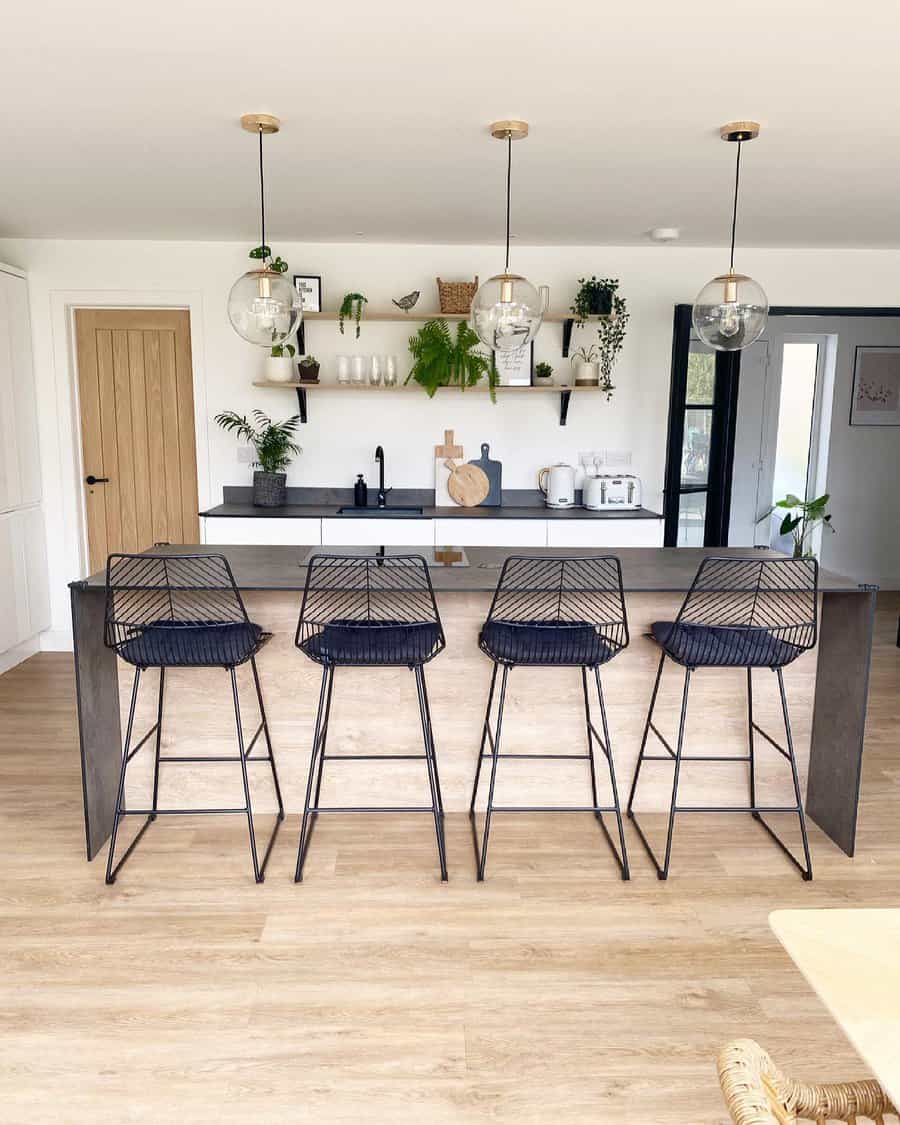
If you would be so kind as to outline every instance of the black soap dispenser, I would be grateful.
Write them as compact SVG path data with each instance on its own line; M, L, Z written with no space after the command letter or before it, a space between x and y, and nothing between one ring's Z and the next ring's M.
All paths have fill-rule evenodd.
M362 473L360 473L354 486L354 507L363 508L367 507L368 499L368 489Z

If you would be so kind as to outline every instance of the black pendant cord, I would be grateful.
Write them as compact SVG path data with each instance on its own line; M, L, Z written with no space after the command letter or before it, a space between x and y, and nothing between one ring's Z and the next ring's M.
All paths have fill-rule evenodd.
M736 227L737 219L741 161L742 141L738 139L737 146L736 167L733 206L732 227L731 232L730 273L734 273L734 256L736 236Z
M510 219L511 197L511 161L512 137L509 133L507 137L508 147L507 188L506 199L506 245L505 268L504 272L508 274L509 270L510 238Z
M263 149L263 130L260 125L258 132L259 144L259 171L260 193L261 221L261 246L265 247L265 205L264 182ZM263 265L265 268L265 256L263 259Z

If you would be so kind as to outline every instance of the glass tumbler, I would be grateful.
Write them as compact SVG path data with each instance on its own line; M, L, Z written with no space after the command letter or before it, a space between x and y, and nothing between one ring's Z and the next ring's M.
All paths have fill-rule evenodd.
M393 355L384 356L384 368L383 379L385 387L395 387L398 381L397 357Z
M380 385L382 380L384 368L383 357L376 355L371 355L370 360L368 378L369 385L374 387Z
M351 360L351 383L355 386L360 386L365 385L366 377L366 357L363 355L354 355Z
M350 382L350 357L346 355L337 355L336 361L337 382L342 385L348 385Z

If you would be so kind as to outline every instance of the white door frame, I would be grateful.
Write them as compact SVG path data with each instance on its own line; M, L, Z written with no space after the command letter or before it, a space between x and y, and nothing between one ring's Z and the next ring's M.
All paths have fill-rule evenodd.
M54 376L59 424L61 513L66 541L76 544L79 574L71 577L86 577L89 572L86 506L82 484L84 475L74 316L77 308L157 309L189 310L192 367L198 494L200 511L210 505L210 462L207 417L202 295L199 291L63 290L50 293Z

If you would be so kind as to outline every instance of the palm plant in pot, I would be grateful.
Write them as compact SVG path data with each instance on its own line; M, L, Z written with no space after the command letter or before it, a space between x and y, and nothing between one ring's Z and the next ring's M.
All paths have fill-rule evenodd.
M286 503L286 470L294 456L303 452L293 439L300 419L297 414L282 422L274 422L260 410L253 410L253 422L231 410L216 414L215 420L222 428L251 444L256 452L253 479L253 506L272 508L282 506Z

